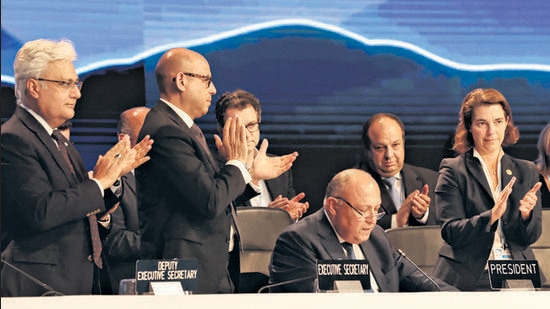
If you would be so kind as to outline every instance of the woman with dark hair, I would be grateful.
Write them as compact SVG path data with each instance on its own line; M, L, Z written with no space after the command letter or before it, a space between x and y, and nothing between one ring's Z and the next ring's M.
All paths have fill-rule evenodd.
M453 148L460 156L441 160L440 173L435 191L436 208L441 222L441 233L445 242L439 252L439 256L433 275L462 290L489 290L490 286L487 274L487 261L512 259L517 260L530 260L536 258L529 246L539 238L542 232L541 219L540 184L537 170L533 162L514 158L504 153L502 148L516 143L519 138L519 132L513 122L511 108L504 96L496 89L474 89L464 98L459 115L459 122L456 129Z
M539 172L539 181L543 184L541 188L541 198L542 208L550 208L550 123L548 123L539 134L539 138L537 144L538 156L535 162Z

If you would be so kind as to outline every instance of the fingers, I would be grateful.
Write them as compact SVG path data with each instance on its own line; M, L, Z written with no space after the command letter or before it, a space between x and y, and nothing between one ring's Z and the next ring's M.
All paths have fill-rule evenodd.
M238 117L232 118L230 117L226 122L223 129L223 137L222 142L225 154L227 154L226 159L231 160L235 159L245 163L247 162L248 148L246 140L246 129L242 123L241 119Z
M259 152L259 153L264 154L268 153L267 152L268 147L269 143L267 139L264 138L261 143L260 145Z
M226 150L223 144L222 140L219 135L215 134L214 135L214 139L215 145L219 153L226 159L228 158L228 155Z
M429 190L429 186L428 184L424 184L424 186L423 186L421 194L426 195L428 194Z
M529 192L535 194L541 187L542 186L542 182L537 182L532 188Z
M292 202L298 202L304 198L305 197L305 193L303 192L301 192L291 199Z
M515 175L514 177L512 177L508 184L506 186L503 190L504 191L509 191L510 194L512 189L512 188L515 183L516 179Z

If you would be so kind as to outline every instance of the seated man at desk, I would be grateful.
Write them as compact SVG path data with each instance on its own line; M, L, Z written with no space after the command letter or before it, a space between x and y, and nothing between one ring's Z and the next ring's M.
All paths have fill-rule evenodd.
M380 192L378 185L371 175L361 169L349 169L340 172L334 176L327 186L323 208L290 226L278 237L272 257L270 268L270 292L313 292L317 290L315 277L317 260L364 259L369 260L371 285L373 292L393 292L438 291L443 290L456 291L456 289L440 280L431 279L417 267L390 245L388 238L382 228L375 223L382 215ZM344 246L351 244L353 253L346 254Z

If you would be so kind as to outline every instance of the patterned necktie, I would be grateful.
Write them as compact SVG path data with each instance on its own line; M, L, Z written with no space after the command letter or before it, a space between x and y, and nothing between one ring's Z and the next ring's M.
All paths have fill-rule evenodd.
M390 196L394 203L396 209L398 210L401 206L401 193L399 190L397 185L395 185L397 178L393 177L388 177L390 178L386 178L383 180L386 185L388 185L388 189L390 194Z
M96 265L101 269L103 265L101 257L102 245L99 234L97 219L95 215L89 215L88 218L90 226L90 232L92 241L93 255L93 260ZM54 130L52 134L52 138L57 142L57 146L70 169L70 170L74 177L76 175L73 164L71 162L69 157L67 147L68 149L69 142L61 133L59 130Z
M193 124L191 128L195 136L201 145L204 151L212 158L212 155L208 146L206 142L206 140L201 129L195 124Z
M352 243L347 242L343 242L342 245L346 252L347 258L352 260L357 259L354 252Z

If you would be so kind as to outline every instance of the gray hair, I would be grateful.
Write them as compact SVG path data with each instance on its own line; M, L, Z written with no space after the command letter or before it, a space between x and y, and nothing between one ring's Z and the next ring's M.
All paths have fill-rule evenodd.
M15 90L15 94L18 104L25 103L26 90L26 83L29 78L36 78L40 76L51 61L64 60L76 61L77 55L72 42L68 40L62 40L56 41L44 39L37 39L39 40L30 41L24 44L17 53L14 62Z

